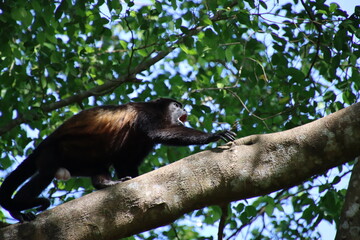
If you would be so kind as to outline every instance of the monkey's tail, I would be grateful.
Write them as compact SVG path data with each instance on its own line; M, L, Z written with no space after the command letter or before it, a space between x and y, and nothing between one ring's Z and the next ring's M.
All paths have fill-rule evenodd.
M36 154L32 153L12 172L6 177L4 181L0 187L0 205L7 210L11 210L16 209L17 205L16 201L11 198L16 189L29 178L36 173L37 169L36 168Z

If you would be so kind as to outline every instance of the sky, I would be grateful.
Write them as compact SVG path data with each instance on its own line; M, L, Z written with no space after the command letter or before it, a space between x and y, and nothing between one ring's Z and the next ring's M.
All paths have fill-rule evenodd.
M352 13L353 15L355 6L360 6L360 1L358 0L329 0L325 2L329 4L332 3L338 3L336 4L340 5L341 9L345 10L350 16Z

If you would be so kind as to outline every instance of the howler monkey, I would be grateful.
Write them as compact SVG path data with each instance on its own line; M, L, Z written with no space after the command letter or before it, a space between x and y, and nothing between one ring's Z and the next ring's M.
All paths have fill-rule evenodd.
M91 177L93 186L97 189L105 188L127 179L138 176L138 167L153 148L155 144L161 144L181 146L197 144L205 144L219 140L231 141L235 139L235 134L229 130L216 133L208 133L185 127L183 123L187 117L186 111L182 108L182 104L173 99L162 98L148 102L129 103L117 106L101 106L82 111L66 121L44 140L40 144L5 180L0 188L0 205L7 209L12 216L20 221L30 221L36 217L31 213L21 213L21 211L37 207L37 211L42 211L49 207L50 203L48 199L37 197L50 184L54 177L61 179L67 179L71 176L80 176ZM114 166L118 181L112 180L109 170L110 166ZM13 193L29 178L31 178L16 193L12 198Z

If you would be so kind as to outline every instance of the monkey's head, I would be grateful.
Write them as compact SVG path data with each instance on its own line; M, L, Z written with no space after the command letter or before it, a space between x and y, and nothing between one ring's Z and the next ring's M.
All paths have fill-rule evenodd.
M182 104L179 102L173 99L165 98L160 98L153 101L154 102L160 106L166 109L166 119L168 119L169 120L171 125L184 125L184 123L187 119L187 113L183 108Z
M172 101L174 102L170 102L168 108L168 112L171 118L171 122L172 124L183 125L187 118L187 112L183 109L182 104L176 101Z

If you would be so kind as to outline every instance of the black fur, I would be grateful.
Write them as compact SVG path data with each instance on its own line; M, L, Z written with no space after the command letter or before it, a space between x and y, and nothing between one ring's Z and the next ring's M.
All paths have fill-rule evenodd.
M49 199L37 197L49 185L55 176L61 178L60 172L69 174L73 176L80 176L91 177L94 187L99 189L113 185L121 181L138 176L138 167L153 148L155 144L161 144L181 146L197 144L204 144L222 139L226 141L231 141L235 139L235 134L229 130L217 133L208 133L185 127L182 122L186 120L186 113L183 109L181 103L171 99L162 98L149 102L132 103L116 106L107 106L97 107L83 111L67 120L41 143L5 180L0 188L0 205L9 211L12 216L20 221L29 221L35 218L34 214L29 213L25 214L20 211L37 207L38 212L44 210L50 206ZM119 181L112 180L109 170L110 165L114 167ZM28 182L18 190L16 194L12 197L17 188L29 178Z

